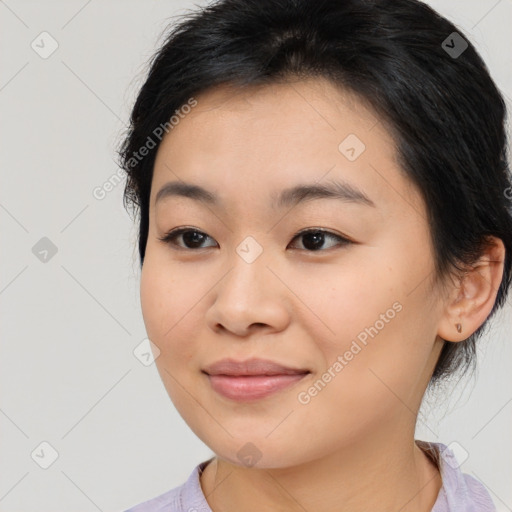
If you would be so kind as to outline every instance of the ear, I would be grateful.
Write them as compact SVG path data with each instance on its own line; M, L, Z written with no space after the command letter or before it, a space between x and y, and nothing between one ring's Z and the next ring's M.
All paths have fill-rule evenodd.
M439 322L437 335L445 340L455 342L462 341L470 337L485 321L493 308L502 278L504 269L505 251L504 245L501 239L494 237L489 237L481 256L477 262L465 271L463 276L459 278L447 296L444 312ZM459 323L461 332L458 332Z

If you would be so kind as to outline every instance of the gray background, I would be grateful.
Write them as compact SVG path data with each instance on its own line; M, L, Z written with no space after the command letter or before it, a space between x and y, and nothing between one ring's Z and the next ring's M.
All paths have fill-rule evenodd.
M132 353L146 336L139 303L136 227L122 206L123 180L100 200L92 192L118 173L113 149L121 134L136 93L143 80L148 58L154 53L170 17L206 2L174 1L62 1L0 1L0 61L1 156L0 221L2 226L0 296L2 312L2 351L0 359L0 511L112 511L124 509L183 483L195 465L212 454L195 436L173 408L153 364L145 367ZM500 511L512 510L512 379L510 375L512 308L511 300L481 344L478 379L464 381L454 390L427 400L419 421L417 437L452 445L464 460L462 469L485 482ZM511 0L433 1L427 2L457 24L477 46L502 92L512 98ZM39 466L51 463L51 449L41 442L50 443L59 456L46 470ZM51 44L59 44L55 52L43 59L40 54L51 50Z

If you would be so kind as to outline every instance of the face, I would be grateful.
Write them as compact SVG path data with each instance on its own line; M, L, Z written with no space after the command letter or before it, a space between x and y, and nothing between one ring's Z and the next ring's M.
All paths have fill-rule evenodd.
M430 287L433 274L433 254L424 202L396 163L394 143L383 122L357 98L319 79L247 89L218 88L196 98L197 104L164 138L157 153L151 190L149 234L141 278L141 304L148 336L161 352L155 362L169 396L188 425L219 457L240 465L248 454L261 467L285 467L316 460L336 450L389 440L393 433L413 430L417 410L440 348L436 334L442 306ZM277 376L236 376L212 376L211 365L224 359L242 362L255 358L267 360L292 370ZM200 186L207 194L186 194L175 187L157 195L170 182ZM322 188L315 190L289 191L298 186Z

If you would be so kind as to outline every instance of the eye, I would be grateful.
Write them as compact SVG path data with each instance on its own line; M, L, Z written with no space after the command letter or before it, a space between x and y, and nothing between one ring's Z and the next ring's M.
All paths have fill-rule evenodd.
M199 230L191 228L184 227L182 228L177 228L170 231L162 237L157 238L165 243L175 246L182 249L202 249L201 245L209 236ZM175 240L181 236L185 246L176 243Z
M351 240L331 232L319 228L311 229L304 230L298 233L293 240L303 237L303 245L305 249L300 249L310 252L318 252L322 247L327 239L338 241L338 245L344 246L353 243Z
M203 232L193 228L182 227L170 231L163 236L158 238L162 242L172 245L179 249L189 250L200 249L214 246L216 245L201 246L207 239L214 240ZM298 249L310 252L317 252L323 248L326 239L337 241L339 246L344 246L355 243L347 238L325 230L316 228L309 228L298 233L291 241L302 237L302 241L303 248ZM177 238L182 238L182 245L176 242ZM337 244L326 247L331 248Z

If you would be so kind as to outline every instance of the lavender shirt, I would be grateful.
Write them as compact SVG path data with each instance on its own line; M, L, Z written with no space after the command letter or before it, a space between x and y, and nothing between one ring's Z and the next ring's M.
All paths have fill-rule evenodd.
M448 447L441 443L427 442L417 440L416 444L426 452L436 463L440 470L442 485L433 508L431 512L496 512L496 509L485 487L477 480L471 476L461 472L454 454ZM199 477L209 461L205 461L196 466L186 482L182 485L166 492L154 498L134 506L124 512L212 512L201 489Z

